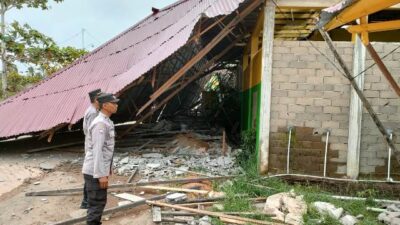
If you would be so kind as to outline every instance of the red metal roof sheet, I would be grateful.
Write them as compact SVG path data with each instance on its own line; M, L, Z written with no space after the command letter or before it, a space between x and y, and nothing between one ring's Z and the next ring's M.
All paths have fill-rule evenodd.
M151 15L90 53L78 60L68 67L57 72L47 79L35 86L15 96L11 97L0 103L0 138L9 137L34 132L43 131L64 123L73 124L79 121L83 116L85 109L89 106L88 92L95 89L100 88L105 92L116 93L135 80L172 54L187 42L195 25L202 15L209 17L232 13L244 0L181 0L163 9L159 13Z

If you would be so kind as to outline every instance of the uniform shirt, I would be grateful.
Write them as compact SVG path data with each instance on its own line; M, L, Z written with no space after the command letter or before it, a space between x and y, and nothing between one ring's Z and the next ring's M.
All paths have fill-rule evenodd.
M88 130L90 125L96 117L97 117L98 113L97 109L92 105L91 104L85 112L83 120L83 130L85 137L85 145L84 143L85 152L86 154L88 147Z
M88 130L88 147L83 164L82 173L93 176L95 178L105 177L110 175L110 170L112 165L112 161L115 143L115 131L113 122L107 117L102 113L100 112L98 116L94 119Z
M97 117L98 113L98 112L94 106L92 105L90 105L85 112L83 120L83 131L85 135L86 136L88 132L89 127L93 120Z

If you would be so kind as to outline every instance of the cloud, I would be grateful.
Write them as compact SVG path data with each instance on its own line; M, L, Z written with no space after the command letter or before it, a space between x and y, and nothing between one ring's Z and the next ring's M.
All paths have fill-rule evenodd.
M6 20L9 22L16 20L22 23L28 23L34 28L51 37L58 43L63 46L67 46L82 47L82 36L78 34L83 28L87 31L85 37L85 46L89 49L93 49L92 44L96 47L105 42L136 23L151 13L151 7L162 8L176 1L174 0L147 0L143 1L137 0L66 0L59 4L52 2L50 3L51 9L46 11L24 8L20 10L14 9L6 13Z

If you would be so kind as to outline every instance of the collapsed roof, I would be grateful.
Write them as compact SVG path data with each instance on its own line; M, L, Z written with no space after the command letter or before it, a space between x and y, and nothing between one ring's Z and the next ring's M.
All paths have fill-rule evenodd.
M204 17L211 18L230 14L237 9L246 0L181 0L154 13L91 52L76 61L71 65L61 70L34 86L0 103L0 138L6 138L34 132L44 131L60 125L74 124L81 120L85 110L90 105L87 93L92 90L100 88L105 92L120 94L141 77L185 45L191 36L197 23Z

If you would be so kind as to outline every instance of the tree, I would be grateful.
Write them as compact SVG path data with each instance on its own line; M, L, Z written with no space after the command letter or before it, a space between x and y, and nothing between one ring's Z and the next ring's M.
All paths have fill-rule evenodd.
M7 81L9 84L6 90L11 94L16 93L30 83L34 83L64 67L70 64L75 60L87 52L81 49L77 49L72 47L59 47L51 38L32 28L27 24L22 25L17 22L13 22L9 27L8 32L4 35L0 35L0 40L5 43L6 49L5 59L7 68ZM21 74L17 67L23 65L26 71Z
M0 3L0 30L2 35L4 36L6 32L5 17L6 12L12 9L13 8L21 9L23 7L36 8L40 8L44 10L48 9L48 0L1 0ZM6 50L6 46L5 42L2 41L0 46L1 56L1 63L2 67L1 74L2 80L2 87L3 95L6 95L7 91L7 73ZM61 2L64 0L53 0L56 2Z

